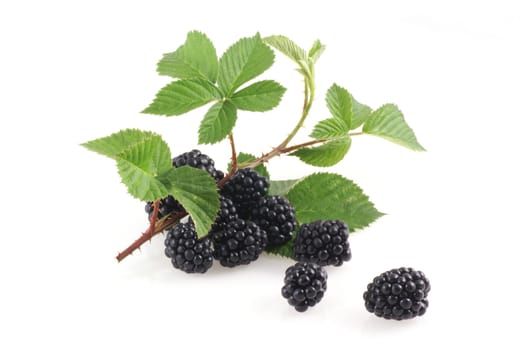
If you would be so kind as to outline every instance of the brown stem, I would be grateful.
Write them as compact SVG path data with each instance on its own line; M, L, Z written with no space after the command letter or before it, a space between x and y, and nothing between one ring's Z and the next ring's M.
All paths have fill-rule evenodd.
M234 174L237 170L238 169L236 149L234 139L232 131L229 135L230 144L231 148L231 158L232 164L230 173Z

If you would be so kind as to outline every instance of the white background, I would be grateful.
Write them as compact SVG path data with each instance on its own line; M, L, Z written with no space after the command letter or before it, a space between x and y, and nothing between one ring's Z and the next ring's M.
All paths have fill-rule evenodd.
M111 1L5 1L0 7L0 121L2 217L0 252L0 348L134 349L187 348L267 349L272 348L415 348L438 349L444 346L495 346L499 348L521 348L521 240L521 134L523 79L523 13L514 2L497 1L262 1L121 2ZM332 170L355 180L387 216L350 238L354 259L340 268L329 268L328 290L322 302L304 314L296 313L279 294L285 269L291 261L265 256L249 266L228 270L217 265L205 275L188 275L173 269L163 253L160 236L118 265L113 256L135 239L146 226L143 204L130 197L118 177L113 162L81 148L78 144L131 126L161 133L176 154L197 147L197 128L204 109L179 117L168 118L139 114L169 79L156 75L155 66L162 53L174 51L193 28L208 33L220 53L242 36L285 34L307 49L317 37L328 47L317 66L318 96L309 121L296 141L304 140L316 121L327 117L323 94L334 81L348 89L357 99L375 108L386 102L398 103L427 153L416 153L371 136L356 137L347 158ZM404 265L423 270L431 280L430 307L424 317L405 322L393 322L375 318L363 308L362 292L375 274ZM274 67L263 77L276 79L289 89L280 107L267 114L241 113L236 130L239 150L259 154L280 142L298 119L302 88L299 76L286 58L278 54ZM269 168L274 179L291 178L318 171L289 157L272 160ZM223 169L230 155L226 142L215 146L199 147Z

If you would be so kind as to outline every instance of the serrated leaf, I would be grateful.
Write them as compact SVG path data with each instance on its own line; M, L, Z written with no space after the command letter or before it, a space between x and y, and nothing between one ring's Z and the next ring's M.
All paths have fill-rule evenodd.
M318 62L317 61L321 56L325 50L325 45L321 44L322 43L318 40L316 40L309 51L308 56L312 61L314 63Z
M246 153L240 152L237 156L237 162L238 164L247 163L251 162L257 159L254 155ZM260 174L270 180L270 176L268 171L264 164L261 164L255 167L254 166L254 170ZM232 167L232 163L228 163L228 171L230 171Z
M163 141L161 137L156 135L132 146L117 155L117 167L123 183L127 186L129 193L133 196L143 201L153 201L159 198L167 196L169 193L164 185L159 178L161 175L172 168L172 161L170 152L167 144Z
M269 185L268 195L272 195L287 196L287 195L289 191L296 183L300 181L300 179L294 179L292 180L274 180L270 181L270 187Z
M373 203L369 201L368 196L364 194L361 188L352 181L338 174L324 173L316 173L307 177L295 185L288 194L289 199L296 209L296 214L298 222L302 224L313 222L319 220L341 220L347 223L351 231L363 228L369 225L383 215L375 208Z
M218 60L215 49L210 39L203 33L197 31L193 31L188 33L185 43L174 52L165 54L156 67L159 74L169 76L175 78L186 79L201 78L212 82L216 82L218 71Z
M274 54L270 48L262 42L259 34L254 35L256 36L241 39L226 50L219 62L218 84L226 96L230 97L236 89L245 83L261 74L273 64L274 60Z
M238 109L258 112L262 112L271 110L279 104L286 89L277 82L269 80L263 80L255 83L237 92L231 97L231 101Z
M353 115L352 108L352 97L347 90L335 84L333 84L327 92L326 96L326 100L327 106L331 113L334 117L344 121L348 129L352 128L351 127L352 115Z
M172 168L162 176L162 180L169 191L189 214L194 223L198 237L203 237L209 232L219 210L219 200L218 189L215 180L205 171L187 166L183 166L178 168Z
M214 144L224 139L232 131L237 119L237 109L230 101L222 101L215 104L208 110L201 123L199 129L199 144Z
M317 139L328 139L337 138L345 135L348 133L349 129L344 121L338 118L328 118L330 119L323 120L317 123L314 128L310 136L311 137Z
M81 145L92 151L116 160L119 154L131 147L146 140L147 140L160 136L155 133L136 129L125 129L112 134L108 136L87 142Z
M152 114L156 115L173 116L180 115L202 106L208 103L222 98L221 94L215 86L206 80L200 79L193 79L189 80L179 80L171 83L162 88L157 94L154 100L142 113Z
M307 57L306 51L300 47L293 41L285 36L279 35L273 35L275 36L270 36L263 39L264 42L276 49L296 62L302 61L306 61Z
M294 231L293 236L290 240L283 244L278 246L270 246L265 248L265 251L270 254L277 255L286 258L293 259L294 261L294 243L296 235Z
M342 160L350 148L351 140L349 136L345 136L328 142L320 146L314 147L302 148L289 155L296 156L302 161L307 164L320 167L328 167L336 164Z
M426 151L419 143L413 131L406 122L402 113L395 104L386 104L381 107L372 113L365 122L363 128L363 132L381 137L410 149L417 151Z
M350 129L353 130L357 128L363 124L372 112L372 109L368 106L360 103L352 97L352 112L353 110L352 120L351 124Z

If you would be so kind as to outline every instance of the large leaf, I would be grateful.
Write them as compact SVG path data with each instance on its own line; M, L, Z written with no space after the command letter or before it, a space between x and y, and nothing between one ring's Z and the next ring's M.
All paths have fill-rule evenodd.
M262 42L259 34L254 35L256 36L241 39L226 50L219 62L218 84L226 96L230 97L236 89L246 82L258 76L270 67L274 61L274 54L270 48Z
M275 36L270 36L263 39L263 41L279 51L290 58L295 62L306 61L307 59L307 54L305 50L298 46L295 42L288 38L284 36L280 35L273 35Z
M213 82L216 82L218 71L218 60L215 49L210 39L203 33L197 31L193 31L188 33L185 43L174 52L165 54L158 64L157 70L160 75L166 75L175 78L185 79L200 78Z
M352 231L363 228L367 226L383 215L374 206L369 200L368 196L364 194L361 188L352 181L338 174L324 173L315 173L302 180L291 189L288 195L290 201L296 209L296 215L299 223L304 224L320 220L341 220L347 223Z
M311 137L317 139L328 139L337 138L345 135L348 133L349 129L346 123L342 120L338 118L330 118L321 121L316 124L310 136Z
M231 98L232 103L238 108L242 110L262 112L271 110L279 104L286 89L277 82L269 80L263 80L255 83L235 93Z
M294 179L292 180L271 180L268 192L268 195L272 195L287 196L287 195L290 190L300 179Z
M363 129L364 133L376 135L415 151L426 151L419 143L413 131L406 122L402 113L395 104L386 104L381 107L372 113L365 122Z
M194 222L198 237L203 237L209 232L219 210L219 199L218 190L215 180L205 171L187 166L183 166L178 168L172 168L162 176L162 180L165 184L169 191L183 207L187 211Z
M136 129L125 129L108 136L90 141L82 144L86 148L92 151L116 160L119 154L131 147L146 140L153 139L160 136L152 132L144 131Z
M251 161L257 160L255 156L251 154L240 152L237 156L237 163L239 164L253 162ZM261 164L257 166L253 168L253 169L261 175L267 178L268 179L270 179L270 175L267 169L264 164ZM233 164L229 163L228 166L228 171L230 171Z
M302 148L290 154L293 156L297 156L302 161L310 165L321 167L328 167L336 164L342 160L350 148L351 140L349 136L345 136L328 142L320 146L314 147Z
M201 123L199 129L199 144L212 144L220 141L227 137L228 134L232 131L237 119L237 111L235 106L229 101L222 101L215 104L208 110Z
M334 117L344 121L347 126L347 129L350 129L351 125L353 112L352 111L352 98L348 91L341 87L335 84L333 84L327 92L326 96L326 100L327 106L331 113Z
M222 98L221 94L215 86L206 80L200 79L194 79L190 80L179 80L171 83L162 88L157 94L154 100L142 113L169 116L174 116L183 114L208 103Z
M357 128L363 124L372 112L372 109L368 106L360 103L352 97L352 112L353 112L351 125L349 129L353 130Z

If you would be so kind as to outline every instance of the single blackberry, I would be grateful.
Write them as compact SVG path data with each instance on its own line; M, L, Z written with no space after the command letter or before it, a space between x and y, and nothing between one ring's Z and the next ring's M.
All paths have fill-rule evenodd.
M228 224L225 229L213 233L212 237L214 245L214 256L224 267L233 267L244 264L248 264L257 259L267 244L267 234L257 226L254 222L238 219Z
M222 188L221 193L232 200L237 210L240 217L249 220L252 209L258 200L267 194L269 183L268 179L261 175L251 168L244 168L238 170L235 174Z
M172 159L173 167L177 168L185 165L206 171L217 181L223 178L224 176L223 172L215 169L213 160L208 156L202 153L198 150L192 150L192 151L184 153ZM158 219L159 219L173 212L185 210L178 201L175 200L173 196L169 195L168 197L164 198L160 201ZM151 219L153 208L153 202L146 202L145 211L147 212L149 220Z
M253 210L251 215L254 222L263 230L267 231L268 241L268 245L280 245L290 240L293 235L293 231L297 228L297 223L295 213L295 208L291 205L287 199L281 196L268 196L259 200Z
M238 215L235 207L232 201L226 197L220 196L220 209L214 222L212 226L210 234L214 234L214 232L220 231L225 229L228 224L238 219Z
M346 261L351 260L351 253L348 241L348 227L343 221L337 220L328 220L326 221L318 221L302 225L297 234L294 244L295 259L299 261L304 261L313 262L323 266L328 265L340 266Z
M170 258L174 267L188 273L204 273L212 266L213 260L212 242L208 236L198 240L192 219L187 223L179 223L167 232L167 236L164 242L165 246L165 255Z
M315 305L322 299L327 288L327 272L319 265L314 263L304 262L299 262L288 268L285 273L284 285L281 290L282 296L287 299L289 304L294 307L297 311L302 312Z
M214 165L214 161L208 156L202 153L196 149L189 152L186 152L172 159L173 166L177 168L186 165L194 168L198 168L202 170L206 171L217 181L223 178L224 176L223 172L215 169Z
M425 276L423 272L408 268L403 267L385 272L378 276L367 286L367 290L363 295L366 309L377 316L387 319L402 320L408 319L425 314L428 304L427 295L431 288L429 281Z

